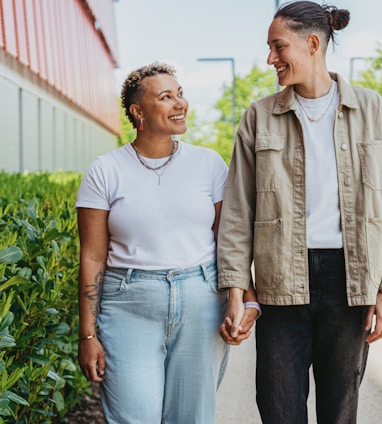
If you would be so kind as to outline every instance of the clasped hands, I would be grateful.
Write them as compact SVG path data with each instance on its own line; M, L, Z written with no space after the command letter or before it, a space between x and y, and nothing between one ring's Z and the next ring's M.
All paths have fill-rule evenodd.
M256 301L256 294L252 289L247 292L239 288L229 288L229 296L228 305L224 322L220 325L219 330L221 336L226 343L232 345L240 345L242 341L247 339L251 334L251 329L255 321L258 317L260 313L256 308L244 308L244 301Z

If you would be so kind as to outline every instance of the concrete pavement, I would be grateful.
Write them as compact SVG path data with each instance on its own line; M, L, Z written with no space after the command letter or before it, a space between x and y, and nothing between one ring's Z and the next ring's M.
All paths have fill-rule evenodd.
M249 339L238 346L231 347L230 359L225 377L218 393L218 400L216 424L262 424L257 407L255 397L255 338L252 334ZM382 424L382 340L371 345L367 367L364 379L361 386L361 390L358 417L358 424ZM311 385L308 403L309 424L316 424L315 411L315 400L313 378L311 374Z

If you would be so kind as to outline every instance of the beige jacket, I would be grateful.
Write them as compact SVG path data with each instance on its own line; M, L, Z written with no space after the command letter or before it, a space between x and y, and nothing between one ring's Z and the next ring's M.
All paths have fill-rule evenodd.
M227 183L219 232L218 254L219 288L236 287L247 289L250 279L250 269L252 261L254 268L254 283L260 303L278 305L309 304L308 266L306 232L305 162L303 132L296 108L293 87L288 87L282 91L253 103L243 115L238 131ZM347 296L349 305L375 305L378 289L382 289L382 98L375 91L351 86L337 74L330 74L338 82L339 106L335 116L334 135L339 187L339 198L346 267Z

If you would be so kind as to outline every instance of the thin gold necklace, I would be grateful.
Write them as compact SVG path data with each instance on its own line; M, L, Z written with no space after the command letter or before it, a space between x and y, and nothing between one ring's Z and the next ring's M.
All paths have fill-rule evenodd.
M302 104L302 103L299 98L300 97L296 92L296 99L305 115L309 121L313 123L317 123L321 120L322 120L328 111L332 103L335 96L335 89L333 89L331 97L329 102L326 108L319 118L315 119L310 116L309 115Z
M132 144L132 146L135 152L140 163L146 168L154 172L158 177L158 185L160 185L161 177L167 166L169 164L173 157L175 152L176 152L176 141L172 139L172 148L169 156L164 163L157 167L151 167L144 159L139 152L136 146L135 145L135 140ZM160 170L163 170L160 172L156 172Z

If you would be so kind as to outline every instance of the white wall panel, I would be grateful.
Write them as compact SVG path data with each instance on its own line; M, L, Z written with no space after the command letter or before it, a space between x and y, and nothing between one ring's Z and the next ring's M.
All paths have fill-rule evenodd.
M65 170L65 142L66 138L65 119L65 111L59 108L55 108L55 113L54 144L54 159L55 169L61 170Z
M55 169L54 164L54 147L53 143L54 135L54 110L53 105L44 99L40 99L40 158L41 156L40 170L45 171L52 171Z
M20 124L19 89L18 85L7 79L0 76L0 170L5 170L11 172L18 172L20 168Z
M67 103L62 102L40 87L33 84L26 78L6 67L0 61L0 169L10 172L67 170L68 171L83 172L94 158L103 153L116 147L117 138L109 131L77 110L69 107Z
M24 171L35 172L39 170L39 135L39 102L38 97L26 90L21 90L21 95L20 99L21 103L21 132L20 136L21 152L21 170Z

